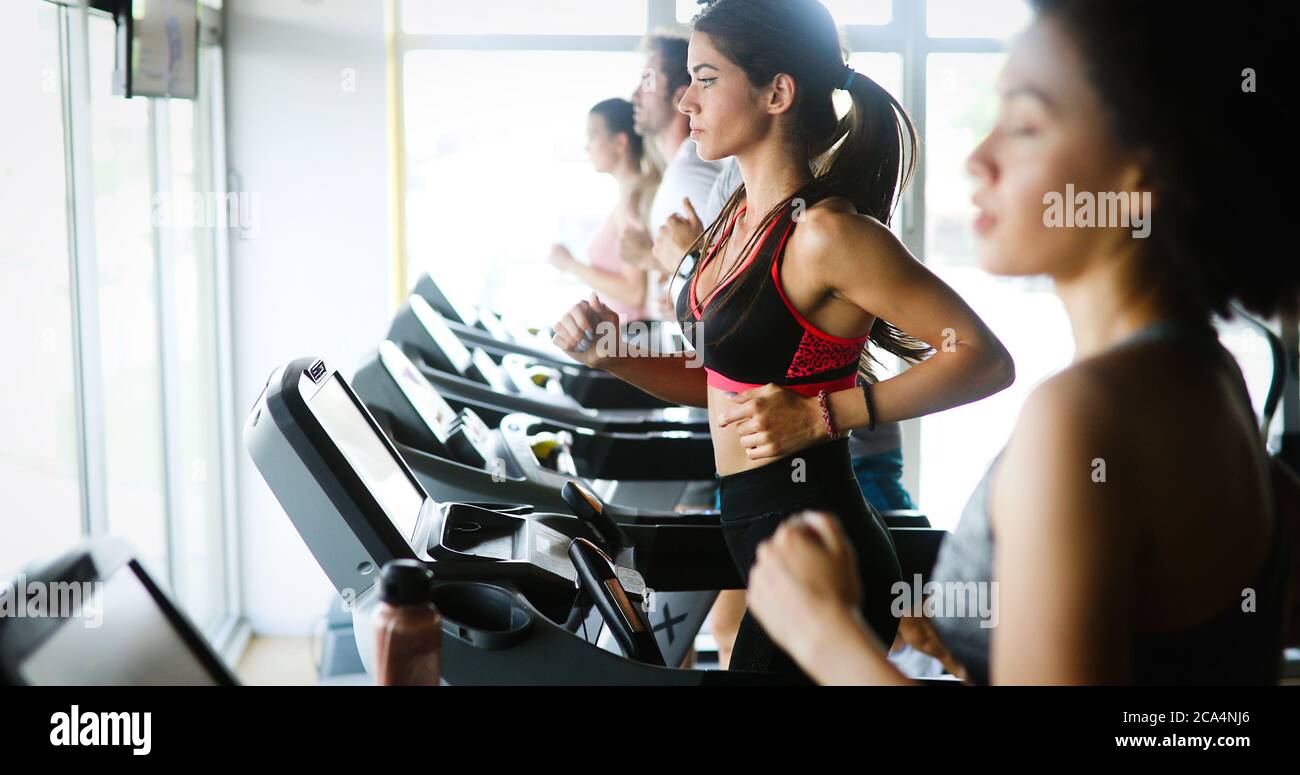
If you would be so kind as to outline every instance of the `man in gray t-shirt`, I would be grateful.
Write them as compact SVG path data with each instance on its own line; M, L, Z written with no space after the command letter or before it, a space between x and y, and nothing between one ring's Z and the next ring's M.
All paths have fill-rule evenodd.
M643 42L647 57L642 79L632 98L635 129L665 164L660 181L650 206L647 224L631 223L619 235L619 255L625 262L648 270L646 308L654 319L671 319L673 313L660 303L666 294L667 279L675 266L664 269L656 259L654 237L671 216L704 206L722 164L699 158L695 142L689 138L689 118L677 107L692 79L686 67L688 43L685 38L667 34L652 34Z

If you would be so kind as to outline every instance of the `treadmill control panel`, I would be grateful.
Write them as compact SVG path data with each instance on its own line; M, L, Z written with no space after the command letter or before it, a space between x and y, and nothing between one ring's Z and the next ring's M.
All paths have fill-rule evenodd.
M426 427L444 448L460 462L477 467L485 467L492 457L492 432L473 410L468 407L457 413L419 371L400 348L389 340L380 344L379 352L380 362Z
M409 298L410 308L443 356L449 361L456 373L463 376L470 367L473 361L471 353L448 326L445 321L428 303L422 296L414 295Z
M481 348L476 348L471 355L472 370L466 376L478 376L482 381L499 393L510 394L518 392L514 387L513 382L503 369ZM472 374L476 369L477 375Z
M456 412L428 382L401 349L391 341L385 340L379 345L379 357L383 365L427 427L444 442L442 431L456 416Z

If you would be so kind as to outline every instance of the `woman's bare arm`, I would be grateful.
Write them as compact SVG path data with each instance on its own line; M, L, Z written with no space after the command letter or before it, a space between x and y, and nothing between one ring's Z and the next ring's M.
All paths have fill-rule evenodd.
M708 407L706 373L689 357L665 354L648 356L623 356L605 360L601 368L648 393L671 403L699 407Z
M699 358L689 353L669 354L644 353L631 348L621 337L619 315L604 305L594 293L591 298L574 305L555 325L553 343L580 363L604 370L655 396L671 403L702 407L707 406L707 392L706 375Z
M954 290L912 256L887 228L872 218L851 213L812 209L794 235L804 234L797 247L822 283L833 292L935 349L934 355L897 376L878 383L871 388L876 423L894 422L930 414L984 398L1009 386L1014 379L1014 363L1002 343ZM850 389L832 396L832 409L839 427L859 427L867 423L867 410L860 390Z
M870 218L843 210L810 209L792 236L789 250L799 256L806 281L823 296L831 292L935 348L935 354L901 374L871 386L873 415L868 409L863 391L855 387L828 395L832 424L840 431L926 415L983 398L1008 386L1014 380L1014 364L999 340L952 289L917 260L884 226ZM824 440L826 433L817 396L805 397L773 384L738 393L732 400L738 405L720 416L719 427L740 423L741 441L750 459L780 457Z
M1001 684L1090 684L1127 682L1131 675L1130 653L1136 568L1134 505L1142 495L1131 488L1141 486L1121 457L1125 443L1114 440L1111 415L1099 402L1101 391L1076 369L1059 374L1035 389L1026 402L992 481L989 504L997 543L993 577L998 580L997 626L992 627L990 681ZM1103 463L1110 476L1095 476Z
M914 683L888 659L884 647L855 611L840 609L836 615L826 617L819 625L806 653L796 659L811 677L822 685L907 685Z

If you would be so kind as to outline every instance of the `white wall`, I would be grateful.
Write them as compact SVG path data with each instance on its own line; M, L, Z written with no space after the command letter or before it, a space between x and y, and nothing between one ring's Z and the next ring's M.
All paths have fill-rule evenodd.
M391 272L387 228L387 166L383 3L376 0L225 0L225 24L228 162L232 189L248 192L259 205L256 224L245 237L231 236L235 396L240 413L252 405L271 370L299 356L322 356L350 375L360 358L384 336L391 313ZM240 450L238 477L243 606L255 632L264 634L306 634L335 593L244 451Z

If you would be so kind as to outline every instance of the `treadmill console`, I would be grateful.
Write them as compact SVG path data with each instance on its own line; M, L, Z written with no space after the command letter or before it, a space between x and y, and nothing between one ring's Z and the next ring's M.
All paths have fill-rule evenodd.
M360 595L374 585L380 566L393 559L416 559L415 534L435 505L343 377L318 359L299 359L275 371L244 424L244 441L253 461L336 589Z
M510 561L526 562L570 586L577 582L577 574L567 555L567 547L573 538L537 520L467 504L453 503L444 507L441 532L430 537L429 554L435 558L454 559L459 555L495 562Z
M501 319L494 313L488 310L479 310L478 325L491 336L499 341L508 343L514 341L514 337Z
M470 466L485 468L493 457L491 431L473 410L467 407L457 413L429 383L399 347L390 341L383 341L379 348L379 361L423 425L441 448L430 450Z
M358 400L345 379L318 360L301 359L276 372L245 426L245 441L256 464L312 552L340 593L350 590L357 596L374 585L380 567L392 559L417 559L430 564L437 580L488 581L513 584L547 616L564 620L573 604L577 576L566 552L573 537L592 535L589 529L574 517L558 514L526 515L464 503L439 504L430 498L373 417ZM471 418L448 433L449 444L459 432L469 438L486 434L486 428ZM435 419L447 414L435 400L425 407Z
M442 316L434 310L422 296L412 295L408 301L410 309L423 328L429 339L420 349L422 353L434 360L434 365L464 377L473 364L472 354L450 328Z
M466 372L466 376L484 383L499 393L509 394L519 392L515 387L513 381L497 362L496 363L482 348L475 348L471 354L471 366Z
M419 324L423 336L417 335L416 349L437 368L487 386L498 393L509 394L517 392L511 379L491 357L479 347L471 351L452 330L445 319L437 312L420 295L412 295L409 301L410 310Z
M417 282L412 294L418 294L443 317L447 319L463 325L472 326L480 322L476 308L460 303L443 292L439 285L434 279L431 273L426 272Z
M383 512L404 538L411 539L414 535L416 523L427 495L385 441L384 437L369 423L363 409L345 386L342 376L336 373L321 381L321 385L308 397L307 405L328 438L336 444L338 449L367 492L373 496Z

